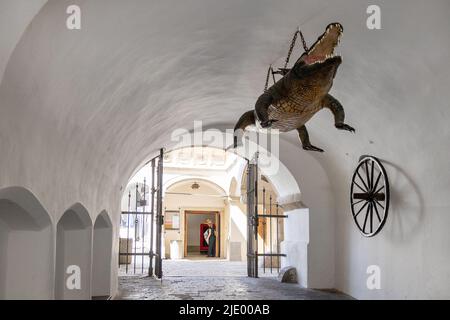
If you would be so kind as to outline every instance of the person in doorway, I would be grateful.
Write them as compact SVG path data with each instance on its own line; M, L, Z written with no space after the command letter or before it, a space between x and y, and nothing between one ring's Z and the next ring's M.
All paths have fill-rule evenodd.
M216 238L216 232L213 224L211 220L207 218L206 223L208 226L208 228L205 233L205 240L208 245L208 257L215 257L216 253L215 254Z

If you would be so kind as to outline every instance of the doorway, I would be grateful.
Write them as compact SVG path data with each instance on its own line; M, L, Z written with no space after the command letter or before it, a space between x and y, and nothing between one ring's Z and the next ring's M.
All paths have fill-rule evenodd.
M210 219L215 227L216 231L215 257L220 257L220 213L217 211L185 211L185 215L184 219L185 223L184 228L184 256L188 258L198 258L207 256L208 249L208 245L205 240L204 233L207 227L206 220Z
M260 275L275 276L281 267L283 255L280 244L284 239L284 218L283 209L277 204L278 194L274 184L258 170L257 162L253 163L225 150L205 147L193 147L164 152L162 150L157 164L152 160L139 170L129 182L122 200L122 214L128 218L122 223L121 234L121 258L129 258L119 262L125 266L125 274L131 266L134 275L138 270L142 275L147 268L152 271L152 258L159 257L164 263L164 276L184 276L195 267L194 275L242 274L246 264L250 261L252 273L247 275L256 277ZM148 243L161 252L144 247L137 251L129 248L135 248L138 238L132 236L130 223L140 224L139 215L151 217L145 227L145 231L150 231ZM208 247L203 242L204 238L202 228L208 218L216 225L215 259L206 259ZM158 207L153 200L156 193L160 194ZM160 233L151 233L156 229L161 229ZM136 267L136 262L142 261L140 266ZM162 218L155 217L157 211ZM146 233L142 230L142 239Z

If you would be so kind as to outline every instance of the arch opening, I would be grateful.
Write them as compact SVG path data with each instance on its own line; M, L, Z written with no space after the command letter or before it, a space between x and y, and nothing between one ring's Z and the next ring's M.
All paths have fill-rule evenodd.
M94 224L93 235L92 282L92 299L108 299L111 295L111 268L112 246L113 229L111 221L107 212L105 211L99 214Z
M0 190L0 299L51 299L53 295L53 235L51 219L40 203L28 190L18 187L13 187Z
M67 210L60 219L57 225L56 264L55 295L55 299L91 299L91 274L92 252L92 222L88 212L81 204L76 204Z
M171 261L180 259L189 260L202 258L201 244L194 243L201 242L201 219L206 220L206 215L212 215L214 223L218 222L218 253L216 257L227 261L244 263L240 275L247 275L245 265L247 258L247 231L246 194L245 181L247 160L238 153L230 152L218 147L206 147L202 145L179 148L164 152L163 198L164 220L162 256L168 261L162 265L171 265ZM296 180L279 159L268 159L269 155L265 155L264 161L277 161L278 171L273 171L261 169L259 182L261 189L258 193L258 211L262 214L283 214L291 209L285 210L276 204L281 200L294 202L299 201L300 193ZM268 217L261 220L261 226L258 230L258 250L262 253L281 253L284 236L284 220L273 221ZM130 180L122 198L122 212L127 212L127 203L135 204L147 199L143 192L151 191L150 164L148 161ZM259 268L269 270L265 275L274 276L285 261L281 258L266 258L259 260ZM133 238L133 234L140 234L143 228L126 228L127 222L122 219L121 238L130 235L129 242L133 251L134 241L144 239L146 235ZM182 275L179 270L173 268L163 271L165 275ZM196 229L189 231L193 223ZM302 275L307 278L306 270ZM146 265L143 270L149 270ZM307 258L306 253L303 260Z
M211 220L217 233L215 243L213 256L220 259L227 259L227 254L228 214L227 210L228 206L228 195L214 176L202 175L199 170L200 175L196 177L188 172L175 170L174 167L169 167L166 177L168 181L164 187L164 197L163 202L166 209L166 215L171 217L173 223L174 217L179 220L178 228L171 229L168 223L164 235L164 248L166 259L175 259L179 258L190 259L198 259L206 257L209 253L207 244L202 236L207 227L206 223L207 219ZM173 246L177 246L182 249L178 256L173 253Z

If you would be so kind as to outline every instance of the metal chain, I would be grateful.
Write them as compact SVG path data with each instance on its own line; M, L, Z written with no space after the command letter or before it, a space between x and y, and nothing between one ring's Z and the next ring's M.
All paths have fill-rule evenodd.
M273 76L273 70L272 65L270 65L268 70L267 73L265 85L264 90L264 92L266 92L268 88L269 79L271 72Z
M287 57L285 62L284 69L287 69L288 64L292 53L295 46L298 35L300 35L303 47L305 51L308 51L308 48L302 32L298 29L295 33L290 46Z
M303 35L301 31L299 29L298 31L301 37L303 47L305 52L309 50L307 46L307 44Z
M298 29L294 34L293 38L291 42L287 57L285 61L284 70L286 70L290 60L293 50L295 46L298 35L300 35L303 47L306 53L308 50L307 44L301 31ZM272 65L270 65L268 70L267 73L265 85L264 90L264 92L266 92L268 88L269 78L270 78L270 74L272 74L273 82L276 83L275 74L273 70Z
M287 57L285 62L284 69L286 69L288 65L290 58L290 57L295 46L296 40L298 36L298 29L295 33L291 42Z

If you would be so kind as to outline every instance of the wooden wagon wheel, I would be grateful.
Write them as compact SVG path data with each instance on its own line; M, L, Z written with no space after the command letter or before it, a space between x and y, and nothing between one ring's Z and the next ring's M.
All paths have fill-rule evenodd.
M351 191L351 207L353 218L360 232L366 237L373 237L382 229L386 221L388 213L390 195L388 178L385 169L381 163L377 158L370 156L363 156L360 160L352 178Z

